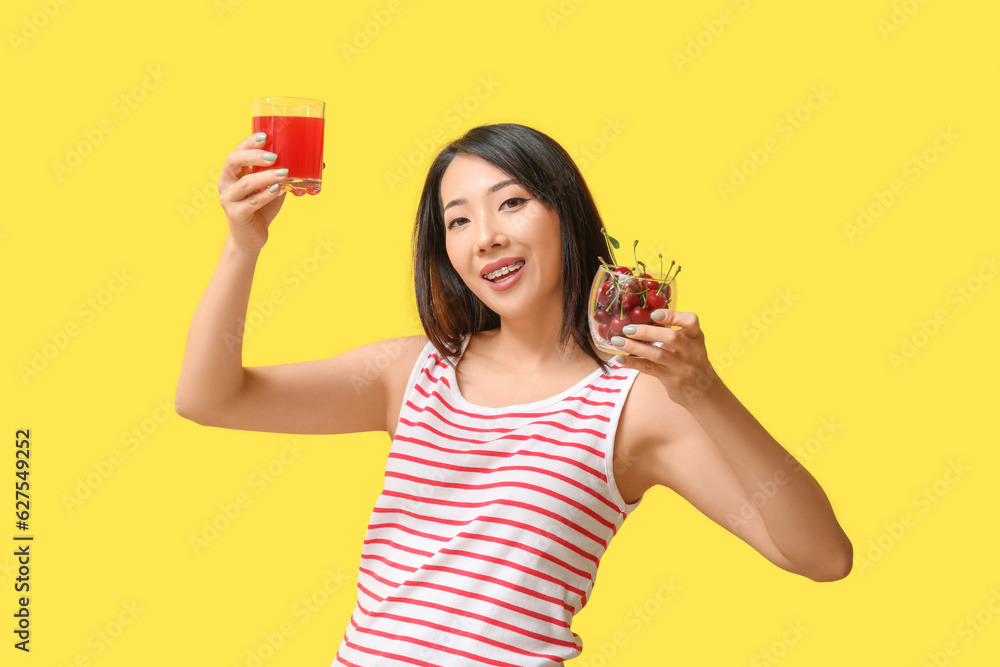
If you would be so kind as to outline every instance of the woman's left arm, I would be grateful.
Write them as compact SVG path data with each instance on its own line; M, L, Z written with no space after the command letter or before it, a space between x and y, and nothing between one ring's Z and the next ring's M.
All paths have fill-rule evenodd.
M710 364L698 318L694 313L664 309L653 313L666 315L659 326L638 324L620 348L645 359L626 357L622 364L658 379L664 391L647 392L629 412L633 432L644 434L643 443L632 451L642 468L642 475L650 482L672 487L707 515L744 540L781 567L820 582L844 578L852 568L853 545L837 521L828 498L815 478L766 431L726 386ZM666 412L674 416L666 425L662 418ZM662 348L641 341L663 342Z

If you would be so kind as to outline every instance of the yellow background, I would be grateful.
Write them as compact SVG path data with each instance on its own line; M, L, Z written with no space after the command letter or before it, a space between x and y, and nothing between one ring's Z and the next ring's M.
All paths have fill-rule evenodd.
M1000 651L1000 573L997 569L996 331L1000 281L994 279L997 233L997 4L981 2L771 2L614 3L607 0L487 3L377 2L283 4L249 0L148 3L12 0L3 9L4 214L0 223L0 260L4 291L2 430L32 429L32 653L13 650L13 446L5 447L0 595L3 665L255 665L329 665L350 615L362 540L390 444L387 435L287 436L200 427L162 408L171 408L190 319L215 266L227 230L214 185L227 153L250 132L250 100L272 94L327 100L324 191L315 198L287 200L257 267L250 308L258 320L244 346L247 366L329 357L370 341L420 332L411 288L409 235L433 135L450 139L483 122L521 122L550 134L577 158L612 234L648 261L660 253L683 264L679 308L699 314L717 370L759 421L821 481L855 547L855 569L845 580L819 584L779 569L671 492L656 488L628 521L604 558L593 597L574 625L586 650L572 665L992 665ZM250 501L211 542L196 550L194 538L241 498ZM894 200L857 235L857 210ZM401 161L414 170L391 187L385 174L401 174ZM257 470L281 471L262 487ZM21 376L38 352L40 372ZM742 183L723 197L719 182Z

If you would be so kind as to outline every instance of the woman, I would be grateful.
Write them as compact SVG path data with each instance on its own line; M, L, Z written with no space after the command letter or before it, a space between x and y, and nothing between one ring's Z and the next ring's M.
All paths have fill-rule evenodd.
M583 644L569 626L591 593L599 561L616 531L652 485L669 487L781 568L822 582L840 579L851 570L852 548L819 484L744 408L710 365L696 314L665 309L653 314L662 326L635 325L620 346L644 359L610 357L596 350L588 334L585 297L604 248L601 219L584 180L567 152L546 135L518 124L479 126L444 148L431 165L419 204L413 240L416 296L425 334L371 343L328 359L245 369L240 346L228 344L246 310L254 267L284 196L277 193L281 169L250 174L250 166L273 164L260 136L247 137L228 158L219 181L220 201L228 217L229 233L218 265L192 321L176 396L177 413L204 425L289 433L342 433L385 430L392 440L383 491L376 502L362 551L357 603L334 663L346 665L552 665L579 655ZM393 360L362 392L354 383L377 358Z

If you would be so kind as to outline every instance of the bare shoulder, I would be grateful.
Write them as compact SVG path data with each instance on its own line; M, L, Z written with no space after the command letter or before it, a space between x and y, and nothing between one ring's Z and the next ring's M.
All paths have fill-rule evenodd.
M421 353L429 341L425 334L382 340L382 350L372 357L373 372L380 372L383 368L388 372L387 390L392 394L398 391L401 396L411 372Z
M387 397L386 430L392 439L395 435L395 428L397 424L408 380L415 365L421 353L429 341L428 337L423 334L386 340L384 353L391 361L386 385Z

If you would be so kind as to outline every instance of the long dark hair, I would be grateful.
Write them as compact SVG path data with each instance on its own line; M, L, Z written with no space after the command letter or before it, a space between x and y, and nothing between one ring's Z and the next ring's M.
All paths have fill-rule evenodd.
M541 132L522 125L507 123L477 126L443 148L430 166L420 199L413 234L413 261L415 292L419 316L425 332L443 360L457 355L463 336L500 327L500 316L490 309L468 288L452 266L446 252L445 227L440 190L443 173L458 154L469 154L483 159L513 178L549 209L558 212L561 231L563 298L564 303L560 343L567 344L572 340L599 364L604 373L608 373L608 365L598 354L589 335L587 304L591 283L600 265L599 257L607 250L601 231L603 224L590 191L572 158L556 141Z

